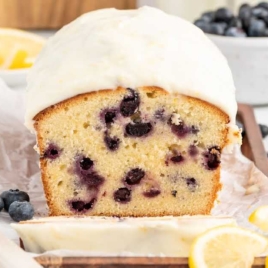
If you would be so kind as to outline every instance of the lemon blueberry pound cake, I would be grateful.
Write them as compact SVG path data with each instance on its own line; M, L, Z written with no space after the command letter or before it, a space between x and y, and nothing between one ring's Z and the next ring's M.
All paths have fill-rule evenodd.
M159 10L147 7L134 10L105 9L88 13L66 26L50 39L37 60L28 78L26 125L32 130L36 132L43 185L51 215L68 215L149 216L209 214L220 188L220 159L223 148L238 141L240 134L235 124L236 109L235 92L232 76L225 59L218 50L205 36L201 30L180 18L168 15Z

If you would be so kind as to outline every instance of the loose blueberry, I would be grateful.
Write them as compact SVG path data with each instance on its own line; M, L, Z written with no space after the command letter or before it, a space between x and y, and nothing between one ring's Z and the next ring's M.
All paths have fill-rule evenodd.
M250 21L252 14L251 15L252 10L251 6L247 4L243 4L243 6L242 4L239 10L239 14L238 16L241 20L243 28L246 32L248 32L248 28L250 23Z
M13 220L17 222L22 221L33 219L32 218L34 214L34 210L33 207L29 202L25 201L14 201L10 206L8 212L10 216Z
M211 24L209 22L199 19L195 21L194 24L196 26L202 30L203 32L207 33L211 33Z
M143 193L144 196L150 198L152 198L157 196L162 192L158 189L152 188L148 191Z
M189 190L193 192L194 191L196 190L197 184L196 180L193 178L187 178L186 181L187 186Z
M53 160L60 156L61 149L60 151L59 147L54 144L49 144L48 148L45 150L44 154L44 158L47 158Z
M200 19L207 22L213 22L215 18L215 12L213 11L209 11L207 12L206 12L202 14Z
M170 160L174 163L179 163L183 161L184 159L182 155L177 155L170 158Z
M124 179L124 180L128 185L132 185L139 184L141 180L145 175L145 173L142 169L138 168L136 168L131 170L126 174L126 175Z
M112 151L114 151L118 149L120 141L119 138L115 137L111 138L113 137L108 136L108 134L106 134L104 138L104 140L106 147Z
M128 136L136 137L140 137L145 135L149 133L152 129L152 124L150 123L138 123L134 124L130 123L128 124L127 124L125 129Z
M204 154L206 162L206 164L209 170L213 170L217 168L221 162L220 159L221 154L220 152L220 148L216 146L212 147Z
M240 28L234 27L230 27L225 33L226 36L235 37L245 37L247 36L245 32Z
M248 30L248 35L251 37L260 37L264 35L266 29L266 25L264 21L259 19L252 18L250 21L249 27Z
M229 23L232 19L234 17L232 12L229 9L225 8L219 8L215 13L215 22L224 22Z
M120 111L123 116L126 117L133 115L138 108L140 103L140 100L139 95L137 92L130 88L127 89L130 91L131 95L129 95L125 96L120 105Z
M97 187L103 184L104 180L104 178L96 173L97 172L91 172L86 175L84 175L82 179L83 183L90 187Z
M261 2L256 6L259 7L263 8L267 10L268 10L268 2Z
M198 150L196 146L194 145L190 145L188 151L189 155L193 157L197 155L198 154Z
M261 130L262 138L265 138L268 134L268 126L261 124L259 124L260 130Z
M72 209L73 209L78 212L83 212L81 211L92 209L94 204L96 201L96 200L94 197L90 202L86 202L78 200L79 201L72 201L71 204Z
M265 9L261 7L255 7L257 8L253 8L252 11L252 15L259 19L263 19L262 20L268 16L268 10Z
M131 190L130 190L126 188L120 188L114 192L114 199L116 202L120 202L125 203L130 201L131 199Z
M30 200L29 196L26 192L18 190L19 189L14 190L10 189L9 191L4 191L0 196L2 199L4 203L4 207L6 211L8 211L11 204L16 201L25 201L29 202Z
M222 22L213 22L215 23L211 23L211 32L210 32L211 34L220 35L224 35L224 33L228 25L226 24L228 23Z
M88 170L93 166L93 162L90 158L84 157L84 159L83 157L79 163L80 166L82 170Z
M172 190L171 192L172 196L176 197L177 195L177 191L176 190Z
M2 198L0 196L0 213L4 207L4 203Z
M230 22L228 26L229 27L235 27L241 29L242 29L243 26L242 23L241 19L237 17L234 17Z

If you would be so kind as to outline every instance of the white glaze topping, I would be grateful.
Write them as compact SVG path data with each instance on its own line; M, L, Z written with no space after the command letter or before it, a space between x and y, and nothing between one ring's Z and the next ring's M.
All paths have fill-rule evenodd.
M136 10L127 10L105 9L87 13L61 29L56 35L49 40L37 60L28 77L26 126L33 130L33 117L39 112L52 105L81 93L104 89L115 89L120 86L135 88L141 86L158 86L170 92L177 92L201 99L213 104L221 109L229 115L232 124L234 124L237 107L235 96L235 89L231 73L226 60L213 43L204 35L202 31L189 22L177 17L166 14L160 10L148 7L144 7Z
M28 221L21 224L12 224L12 227L16 230L23 241L26 250L37 253L41 253L45 251L60 249L71 250L88 250L87 255L116 256L159 256L182 257L187 257L192 243L196 236L213 227L224 225L236 225L235 219L228 217L196 216L184 216L180 217L123 218L109 217L87 217L83 218L51 217Z

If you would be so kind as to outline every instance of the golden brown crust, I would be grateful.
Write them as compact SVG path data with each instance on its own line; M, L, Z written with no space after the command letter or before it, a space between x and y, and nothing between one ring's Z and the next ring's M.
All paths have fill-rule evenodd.
M37 133L37 143L38 143L41 156L44 152L45 141L43 141L42 135L40 129L40 125L52 116L60 111L65 110L71 109L71 107L76 105L80 102L88 99L95 95L110 94L115 94L124 93L126 89L122 88L119 88L115 90L111 90L107 89L78 95L47 108L36 115L34 118L35 123L34 126ZM50 211L50 216L65 215L74 215L70 210L70 213L62 213L57 206L53 202L51 198L50 179L47 175L47 159L40 157L41 174L42 180L47 201ZM183 96L189 102L193 105L198 105L203 107L212 113L222 118L222 121L227 124L229 122L229 118L226 114L216 107L204 101L195 98ZM209 214L214 205L214 201L216 200L218 191L221 189L220 178L220 169L218 169L214 176L214 180L215 182L213 191L210 194L210 201L206 208L205 207L203 211L199 211L199 214ZM145 215L138 212L132 211L122 212L118 215L113 212L109 213L94 213L94 215L99 216L132 216L136 217L143 216L161 216L170 215L170 214L165 211L157 215L149 212ZM139 89L149 92L153 90L159 94L165 95L170 94L164 90L160 88L154 87L144 87ZM226 127L221 134L225 138L222 144L217 144L222 149L227 143L228 130ZM181 215L178 211L174 211L172 215L177 216Z

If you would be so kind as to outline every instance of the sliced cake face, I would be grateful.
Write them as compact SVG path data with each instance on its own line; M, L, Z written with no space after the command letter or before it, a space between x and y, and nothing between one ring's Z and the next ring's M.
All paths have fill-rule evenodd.
M119 88L115 90L103 90L77 96L49 108L40 113L34 118L40 155L42 178L51 215L75 215L145 216L209 214L219 189L220 163L221 151L227 141L229 117L217 108L203 101L181 95L168 93L162 89L154 87L144 87L142 88Z

